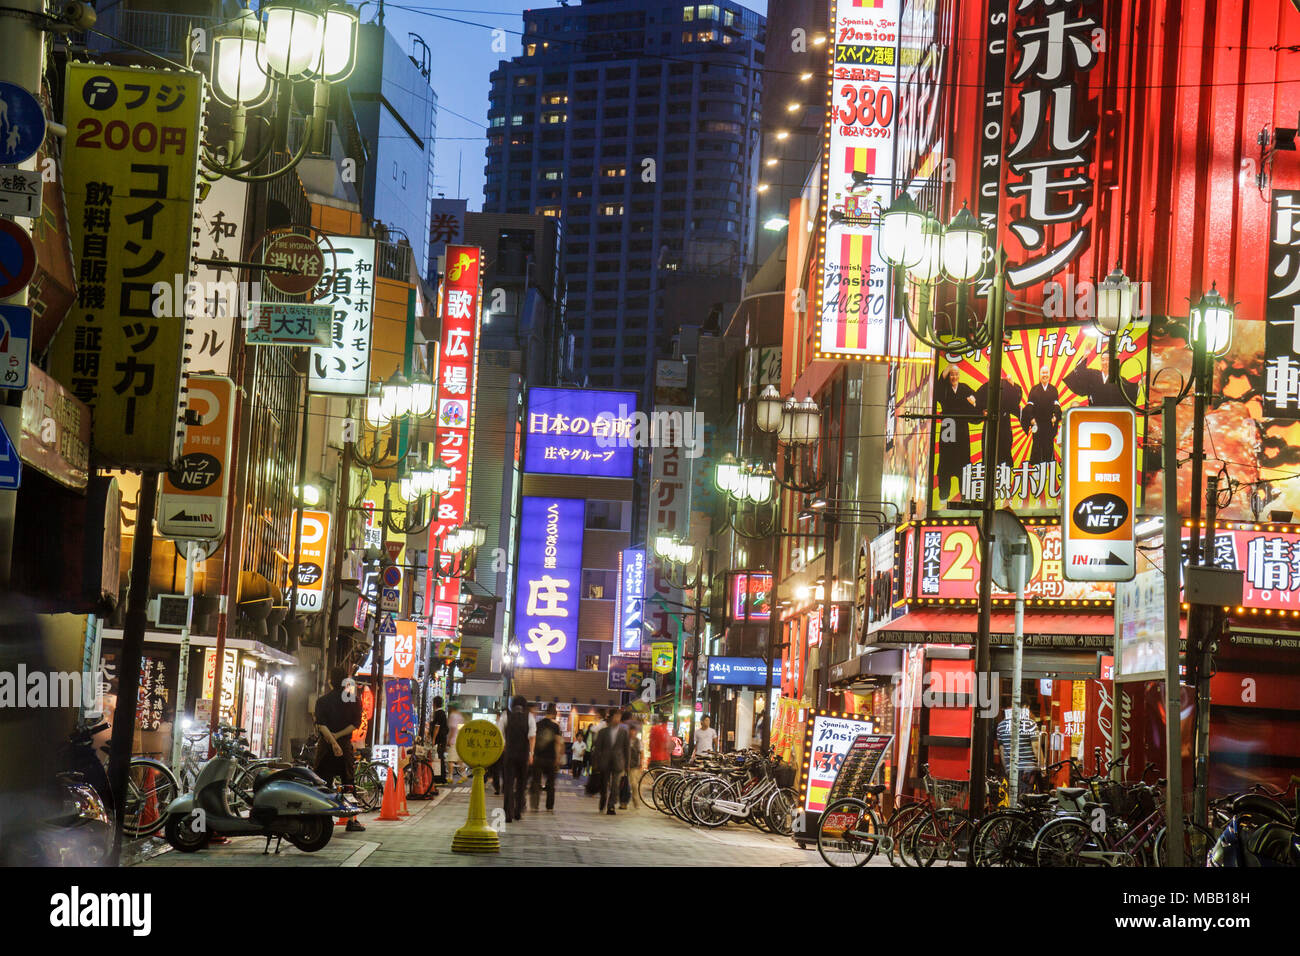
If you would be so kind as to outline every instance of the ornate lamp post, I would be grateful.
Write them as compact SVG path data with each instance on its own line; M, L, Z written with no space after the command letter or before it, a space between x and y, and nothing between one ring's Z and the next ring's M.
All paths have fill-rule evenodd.
M252 183L272 180L294 168L309 151L320 152L324 147L330 87L346 80L354 68L359 17L347 3L318 0L274 0L262 4L259 14L247 9L217 29L213 41L211 83L216 100L231 108L231 138L219 151L203 149L201 163L214 176L225 176ZM276 149L285 151L295 88L303 83L313 86L313 111L305 120L301 146L284 166L268 173L252 173ZM273 95L278 99L273 133L249 160L243 159L247 138L247 112L266 103Z
M675 536L661 535L655 538L654 551L661 560L661 573L672 586L681 590L692 590L695 596L694 611L694 642L695 650L693 668L692 695L689 712L690 720L688 746L693 749L696 729L695 700L699 695L700 679L700 659L703 647L703 621L706 615L703 610L704 585L712 580L714 553L710 548L708 577L704 573L702 555L698 554L694 545ZM677 693L674 708L674 734L678 733L679 721L682 716L680 669L676 686ZM677 658L680 665L683 648L678 647Z

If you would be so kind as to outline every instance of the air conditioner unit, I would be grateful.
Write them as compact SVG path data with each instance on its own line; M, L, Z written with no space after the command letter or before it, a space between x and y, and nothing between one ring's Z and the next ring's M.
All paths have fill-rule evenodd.
M159 595L148 604L147 615L149 622L161 629L180 630L187 626L191 618L191 599L183 595Z

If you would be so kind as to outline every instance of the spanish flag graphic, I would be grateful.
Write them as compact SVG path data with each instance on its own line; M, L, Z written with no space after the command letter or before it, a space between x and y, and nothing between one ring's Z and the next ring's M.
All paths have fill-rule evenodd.
M857 9L879 9L884 7L884 0L851 0L850 7Z
M854 172L865 173L869 175L874 174L876 162L876 148L856 147L845 148L844 174L850 174Z
M870 233L844 233L840 239L839 273L841 277L841 283L837 288L839 295L835 323L835 344L838 349L854 350L867 347L867 330L863 315L865 311L863 301L869 270L872 237Z

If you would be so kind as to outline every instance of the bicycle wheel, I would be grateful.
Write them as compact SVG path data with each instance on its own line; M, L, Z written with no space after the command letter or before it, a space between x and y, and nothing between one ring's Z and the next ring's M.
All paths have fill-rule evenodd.
M368 764L357 768L354 779L355 796L359 805L367 812L372 812L381 806L383 794L383 784L376 769Z
M862 801L855 798L842 798L830 804L821 814L817 839L817 846L819 853L827 865L838 868L852 868L864 866L874 855L878 846L879 821L869 807Z
M1208 866L1209 857L1216 841L1213 831L1202 825L1185 819L1184 824L1184 866L1191 868L1203 868ZM1167 827L1163 827L1155 838L1155 864L1160 867L1168 867Z
M968 853L973 829L969 819L959 810L952 808L942 808L927 816L918 826L912 856L918 867L930 867L938 860L950 863L965 859Z
M663 771L657 768L649 771L642 775L638 785L638 796L644 806L656 807L653 797L653 792L656 781L662 775Z
M128 838L137 839L152 835L162 830L166 821L166 808L179 793L179 785L169 767L159 761L146 758L133 758L129 765L127 783L127 794L123 809L123 832Z
M1096 846L1088 826L1079 818L1063 817L1050 821L1039 830L1034 839L1034 864L1039 867L1075 867L1085 865L1078 854L1085 849Z
M680 776L680 772L666 771L659 774L653 782L651 791L652 803L656 810L666 815L670 815L668 800L669 790L671 782Z
M932 811L928 810L914 816L903 828L896 843L896 847L899 858L905 867L915 867L916 840L918 835L920 826L929 816Z
M798 806L798 795L792 788L779 788L770 795L764 808L764 815L768 824L776 834L787 837L791 836L793 832L794 816Z
M895 809L882 828L888 839L887 855L891 865L898 865L899 861L905 866L910 866L910 853L902 853L903 836L930 812L923 803L911 803Z
M1014 867L1027 865L1026 849L1031 844L1037 828L1026 813L1020 810L1006 809L988 815L977 824L971 841L973 865L982 868L998 866Z
M729 814L713 806L714 799L732 799L733 795L728 784L723 780L706 778L690 789L689 811L693 821L697 825L712 829L723 826L729 819Z

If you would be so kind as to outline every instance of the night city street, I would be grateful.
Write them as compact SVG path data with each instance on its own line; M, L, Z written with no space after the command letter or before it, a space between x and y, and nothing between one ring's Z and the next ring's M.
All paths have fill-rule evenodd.
M1006 922L1044 933L1192 930L1221 940L1285 920L1278 874L1300 860L1300 0L491 0L451 7L428 0L7 0L0 24L0 867L26 869L11 910L41 929L180 939L209 905L230 899L249 928L284 933L294 912L334 940L333 923L488 930L612 935L653 945L758 919L839 918L852 891L887 935ZM635 871L627 885L557 883L544 922L531 873L590 867ZM368 870L342 882L283 876L282 868ZM676 894L636 877L692 869ZM467 902L488 872L496 908ZM430 870L414 885L374 867Z

